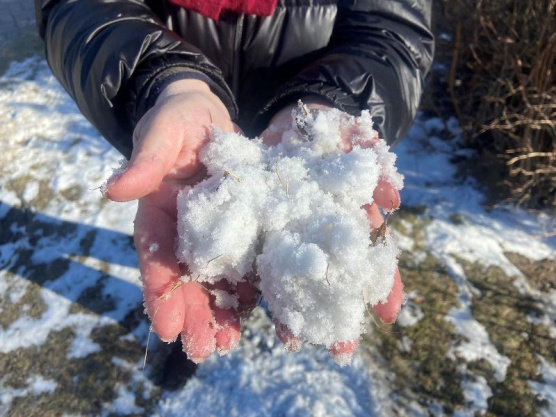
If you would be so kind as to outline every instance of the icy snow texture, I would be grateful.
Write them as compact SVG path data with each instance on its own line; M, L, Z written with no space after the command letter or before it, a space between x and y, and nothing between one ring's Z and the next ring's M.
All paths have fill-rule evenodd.
M362 206L373 202L373 193L379 179L384 177L401 189L403 178L394 168L395 157L383 141L366 148L362 139L353 142L353 148L348 154L341 150L342 142L341 129L350 128L370 138L376 138L369 113L365 113L359 118L350 117L338 111L307 113L293 111L291 130L285 132L280 143L274 147L266 147L260 139L250 140L236 133L226 133L213 129L210 142L200 151L200 160L207 168L209 177L193 188L182 191L178 197L178 238L177 257L188 265L192 280L214 282L225 279L233 283L241 281L247 273L256 272L260 278L260 289L276 319L289 327L293 334L312 343L330 346L335 342L357 339L363 331L365 302L372 305L385 301L392 288L398 250L392 238L388 234L373 244L370 239L370 223Z

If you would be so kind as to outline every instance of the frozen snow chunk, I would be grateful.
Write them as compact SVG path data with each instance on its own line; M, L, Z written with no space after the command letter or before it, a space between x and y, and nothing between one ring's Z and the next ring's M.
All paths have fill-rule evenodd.
M256 165L261 163L262 159L262 151L260 139L251 140L237 133L225 133L215 128L211 133L211 140L199 153L200 160L207 168L209 174L213 174L218 171L226 171L230 172L242 165Z
M176 256L189 267L191 281L214 283L225 280L232 284L242 281L247 274L256 274L260 279L259 288L275 318L298 338L329 347L335 343L357 340L364 330L366 306L385 301L393 286L398 250L393 238L388 234L375 241L371 241L371 227L363 205L372 203L374 191L380 179L386 179L399 188L403 180L394 167L395 158L373 130L369 113L355 118L338 111L309 112L305 107L293 112L291 129L284 133L280 144L269 148L259 139L251 141L236 133L226 133L213 128L210 142L201 150L200 157L209 174L209 178L178 194L178 238ZM231 299L228 293L213 291L217 306L224 308L237 308L237 299Z

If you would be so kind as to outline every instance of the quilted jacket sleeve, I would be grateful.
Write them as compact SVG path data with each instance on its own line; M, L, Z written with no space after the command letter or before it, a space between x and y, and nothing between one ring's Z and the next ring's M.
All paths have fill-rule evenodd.
M271 115L286 103L308 94L321 96L340 109L354 115L365 109L369 109L380 135L392 144L402 139L409 128L416 113L424 85L424 79L433 61L434 41L430 26L432 0L368 0L364 1L340 1L332 37L325 54L282 86L273 100L269 102L261 114Z
M205 79L228 107L233 117L236 110L233 96L220 71L196 48L165 28L148 6L146 1L133 0L35 0L35 10L38 29L45 42L47 60L54 74L73 98L82 112L101 134L128 158L132 150L132 130L137 120L145 110L142 106L149 102L148 97L153 81L189 71L192 78Z

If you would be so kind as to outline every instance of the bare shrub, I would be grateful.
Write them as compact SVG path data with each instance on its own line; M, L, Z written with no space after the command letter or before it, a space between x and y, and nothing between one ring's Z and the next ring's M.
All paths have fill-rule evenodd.
M492 183L487 185L497 187L499 199L534 208L556 208L556 0L444 0L442 10L453 31L450 72L448 78L448 90L456 113L463 128L466 144L481 150L482 172L490 171L487 177Z

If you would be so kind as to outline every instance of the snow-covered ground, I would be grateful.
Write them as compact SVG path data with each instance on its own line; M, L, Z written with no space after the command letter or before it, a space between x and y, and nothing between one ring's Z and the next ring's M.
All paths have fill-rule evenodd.
M392 216L399 244L406 253L402 272L407 278L408 300L397 326L390 330L379 329L369 320L369 332L350 367L339 368L323 349L307 346L298 354L287 354L273 334L273 326L260 307L246 323L240 348L224 357L214 356L200 366L184 387L174 391L164 389L155 376L168 351L152 337L145 371L142 367L149 326L142 310L137 261L130 239L135 203L119 204L106 201L97 190L121 158L83 118L40 57L12 64L0 78L0 300L0 414L30 415L40 409L55 414L195 416L372 416L445 414L472 415L488 411L503 416L503 404L518 388L530 395L532 412L556 416L556 289L540 285L510 261L509 252L536 264L556 262L556 238L541 237L556 228L553 217L500 208L487 211L481 206L481 194L470 180L458 179L450 160L456 152L457 123L450 121L447 128L456 137L451 143L436 137L446 128L439 120L419 118L402 144L394 150L399 155L398 168L407 177L401 200L411 215ZM420 333L438 314L436 300L416 277L425 275L435 285L445 282L446 300L453 299L437 323L450 334L446 350L435 347L435 333ZM425 359L411 355L427 343L426 351L454 373L434 375L440 386L428 388L417 371ZM519 318L526 331L500 326L499 315ZM401 360L411 364L410 379L396 373ZM455 387L453 399L439 394L451 379ZM500 288L501 305L489 301ZM474 268L484 269L485 286L478 277ZM433 271L424 270L432 258L438 268ZM518 356L526 347L531 351L526 360Z

